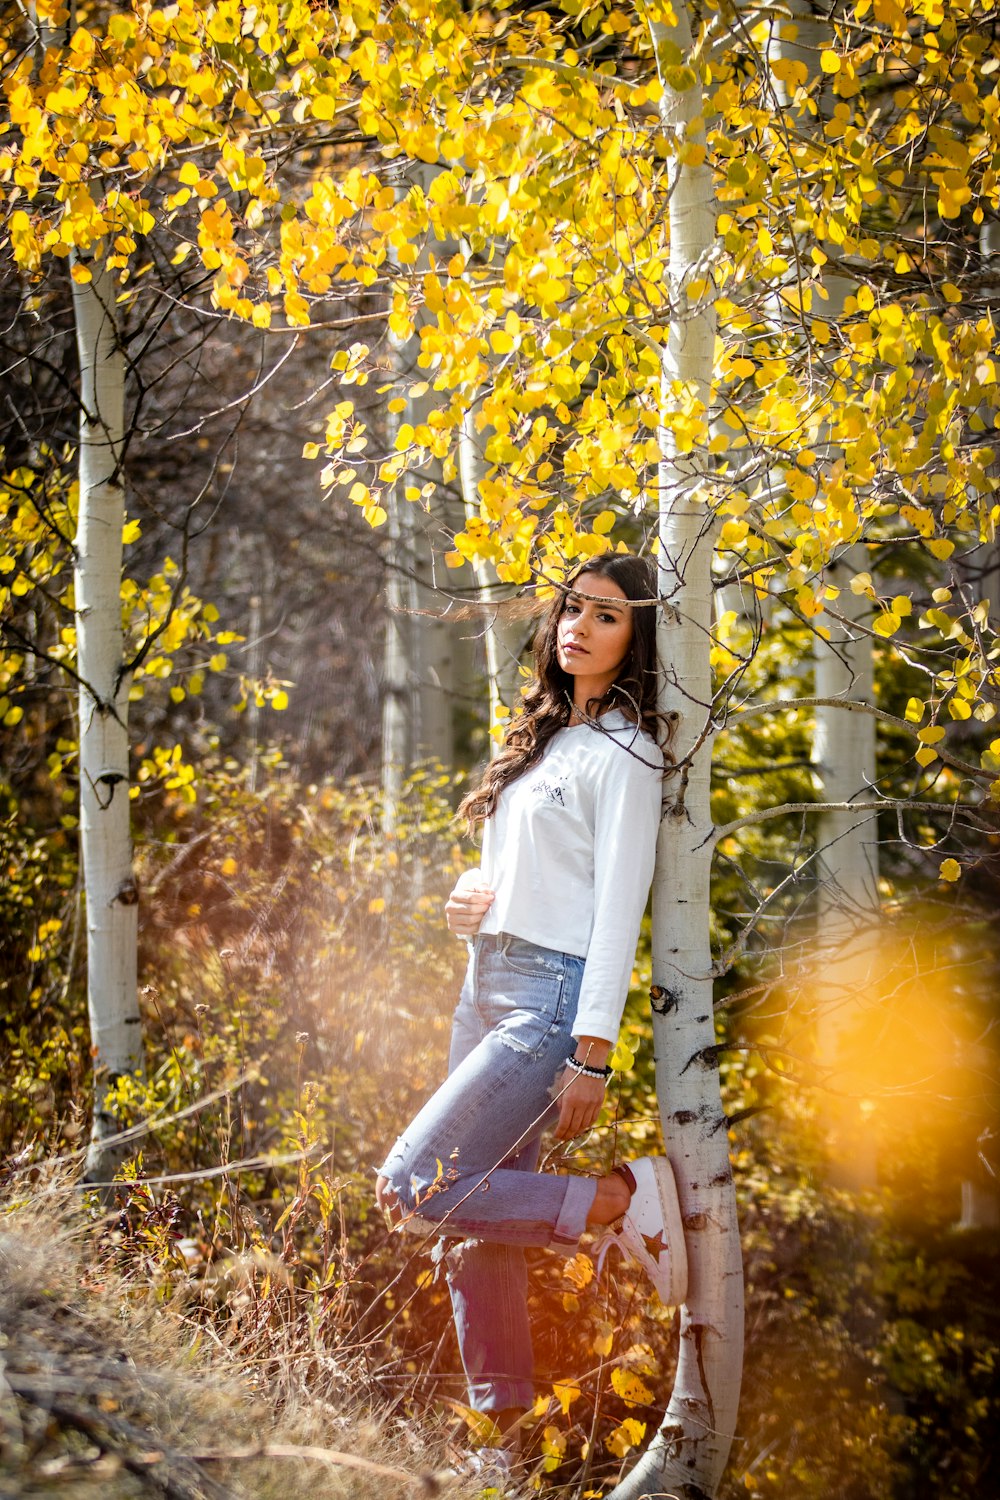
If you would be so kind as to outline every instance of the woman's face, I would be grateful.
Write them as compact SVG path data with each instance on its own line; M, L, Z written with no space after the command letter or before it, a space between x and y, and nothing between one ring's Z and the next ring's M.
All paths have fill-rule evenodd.
M582 573L565 599L557 627L557 658L562 669L574 679L574 701L579 705L604 694L615 680L628 654L633 634L632 612L625 591L608 577L595 573Z

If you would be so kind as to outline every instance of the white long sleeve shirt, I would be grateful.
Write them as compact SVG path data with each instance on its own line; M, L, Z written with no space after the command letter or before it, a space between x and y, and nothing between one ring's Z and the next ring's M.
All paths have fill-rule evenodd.
M574 1034L616 1041L631 974L641 920L651 883L662 796L663 754L654 740L616 709L601 717L600 728L586 723L561 729L549 743L539 763L504 788L494 814L485 821L481 867L484 881L496 895L480 926L481 933L505 932L538 945L586 958Z

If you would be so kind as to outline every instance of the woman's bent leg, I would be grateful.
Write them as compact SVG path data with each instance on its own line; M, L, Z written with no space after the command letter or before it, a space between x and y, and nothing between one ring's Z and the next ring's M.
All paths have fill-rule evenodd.
M507 1160L530 1145L554 1119L553 1087L573 1046L572 1029L584 962L503 935L493 940L478 939L456 1021L451 1073L390 1151L382 1168L405 1211L438 1223L442 1232L516 1245L573 1248L583 1232L595 1192L594 1180L511 1169ZM477 1026L482 1039L467 1051Z
M469 1238L450 1247L445 1256L456 1334L467 1382L469 1406L485 1413L530 1407L534 1399L534 1357L527 1308L527 1271L524 1251L516 1247Z
M508 963L506 948L474 958L455 1020L450 1076L395 1144L382 1168L405 1211L438 1223L442 1233L464 1237L445 1257L457 1333L473 1407L488 1413L531 1404L533 1360L527 1309L527 1278L522 1245L550 1245L571 1251L582 1233L595 1191L594 1180L536 1173L539 1136L554 1117L552 1087L574 1042L571 1035L582 963L521 944Z
M490 1032L456 1068L395 1144L382 1167L404 1211L438 1224L440 1232L521 1246L550 1246L571 1252L584 1231L596 1188L594 1179L518 1170L507 1159L535 1143L552 1118L552 1087L568 1052L565 1036L546 1041L535 1057L513 1050L496 1032Z
M530 1406L534 1396L534 1354L527 1308L528 1281L524 1251L517 1247L472 1238L454 1243L445 1255L445 1267L459 1352L466 1377L469 1404L474 1410L495 1414ZM475 1010L472 993L475 977L474 962L453 1023L449 1070L453 1073L483 1039L487 1028ZM538 1139L506 1161L506 1166L533 1172L537 1169Z

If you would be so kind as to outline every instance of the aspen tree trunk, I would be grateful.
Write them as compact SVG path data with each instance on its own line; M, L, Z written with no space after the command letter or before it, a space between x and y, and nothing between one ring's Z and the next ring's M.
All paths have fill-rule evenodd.
M519 659L524 646L526 631L523 623L505 622L498 607L492 618L487 611L482 627L489 692L491 730L506 720L505 711L512 713L519 694ZM468 521L480 516L480 498L479 485L486 468L482 450L483 439L476 427L476 413L478 408L474 406L465 414L459 441L459 462L464 508ZM490 563L480 559L474 566L480 601L486 606L504 596L495 571ZM501 741L496 739L491 741L493 754L499 748Z
M106 1180L120 1162L121 1152L105 1143L118 1124L102 1105L108 1088L120 1076L141 1068L142 1043L137 993L137 888L133 874L130 830L128 716L129 675L125 670L120 598L125 497L121 463L123 446L125 366L115 315L116 286L100 255L87 263L93 279L72 286L80 374L79 507L75 546L74 583L79 680L80 798L80 844L85 890L88 949L88 1005L94 1073L94 1117L87 1167L88 1180Z
M440 551L438 518L444 505L438 461L432 460L426 471L404 471L394 488L388 525L390 539L386 591L389 610L386 628L383 725L383 764L388 803L397 800L404 778L418 760L431 759L450 767L454 757L454 693L455 661L459 648L453 624L434 618L445 606L435 585L434 558ZM424 374L415 364L420 340L415 337L398 354L398 369L410 387L422 381ZM397 419L395 431L406 422L415 429L425 421L430 405L426 397L407 397L406 406ZM423 503L405 498L406 488L421 488L430 481L436 489Z
M989 1181L978 1160L973 1167L978 1176L964 1178L961 1184L961 1213L957 1228L961 1230L995 1229L1000 1223L1000 1197L995 1181ZM1000 617L1000 546L995 541L985 552L986 560L979 588L979 598L988 601L990 623L995 627ZM979 241L982 270L995 273L1000 264L1000 220L988 217L981 227ZM992 413L986 408L981 413L988 430L992 420ZM995 477L1000 476L1000 466L995 462L989 467Z
M996 1190L969 1177L961 1182L961 1215L956 1227L961 1231L990 1230L1000 1227L1000 1204Z
M408 570L413 551L408 503L402 496L400 483L390 503L387 526L390 541L385 591L386 604L383 673L382 744L383 830L391 833L396 827L399 803L405 778L416 758L418 702L416 687L419 671L417 651L416 583Z
M662 709L676 718L673 754L684 765L666 783L667 803L660 830L653 890L653 1018L657 1090L666 1146L677 1182L685 1228L690 1280L687 1302L680 1312L680 1350L675 1385L661 1426L647 1452L613 1493L620 1500L656 1495L698 1500L717 1493L735 1429L742 1370L743 1338L743 1273L735 1197L715 1046L712 970L709 936L709 883L713 843L709 793L711 745L711 513L698 489L709 462L705 445L682 457L669 428L660 432L660 590L663 603L659 625ZM674 158L670 188L670 287L673 316L663 363L663 407L677 407L679 381L696 393L708 413L712 384L715 325L711 299L689 301L684 287L703 267L715 239L715 209L709 167L680 165ZM679 92L670 85L669 64L691 52L688 14L676 0L677 24L649 23L664 92L660 112L665 132L703 143L701 87Z
M834 1182L857 1191L876 1186L874 1135L866 1123L856 1091L865 1064L863 1028L865 998L871 989L871 967L877 948L879 915L877 822L871 813L825 813L817 822L817 863L816 940L809 986L816 1017L816 1036L820 1066L839 1091L824 1106L829 1123L830 1175ZM815 696L842 700L842 704L816 707L813 759L821 800L829 802L869 801L876 772L876 726L873 716L849 711L851 702L874 702L872 636L828 616L816 621L830 631L828 642L817 634L814 644ZM819 128L830 118L833 100L819 63L821 51L833 41L830 13L818 15L810 0L792 0L778 26L777 54L805 65L817 97ZM860 623L871 615L870 603L850 592L850 578L867 569L867 555L859 544L843 552L827 571L827 580L841 590L834 604L838 615ZM843 276L826 274L824 317L840 321L848 296L858 290L855 282ZM826 441L815 445L828 464L841 455ZM779 103L787 103L784 83L774 80Z
M1000 544L994 543L990 550L980 597L989 600L991 624L1000 621ZM980 230L980 252L983 270L995 275L1000 265L1000 219L986 219ZM983 415L988 429L992 420L992 413L984 410ZM995 474L1000 466L993 464L990 471Z
M856 1191L873 1189L877 1180L874 1135L863 1115L863 1102L856 1097L858 1078L866 1071L865 1000L871 990L872 968L877 953L879 912L877 820L870 812L829 812L819 818L815 972L812 993L817 1010L817 1034L821 1068L830 1074L839 1093L823 1106L829 1121L831 1180ZM842 803L853 799L870 800L876 767L876 721L870 714L851 712L851 702L870 703L874 700L872 637L831 619L829 643L817 638L815 660L815 696L843 700L841 705L816 707L813 758L822 801ZM858 622L871 614L869 602L851 593L848 580L865 567L866 557L853 547L828 570L828 579L842 590L836 602L839 613Z
M453 624L433 618L444 606L436 585L435 564L448 507L439 460L429 458L423 470L404 471L394 487L389 509L389 550L386 589L387 613L384 662L383 751L384 828L395 827L396 809L406 775L418 760L429 759L450 767L454 759L454 706L457 660L462 651ZM393 437L405 423L416 431L436 404L431 392L418 393L428 374L418 366L420 318L412 338L395 345L395 369L404 391L405 407L396 417L389 434ZM427 191L436 169L420 162L414 163L408 179ZM407 488L421 490L428 484L434 488L419 500L406 499ZM423 250L416 268L421 272L430 269L428 249Z

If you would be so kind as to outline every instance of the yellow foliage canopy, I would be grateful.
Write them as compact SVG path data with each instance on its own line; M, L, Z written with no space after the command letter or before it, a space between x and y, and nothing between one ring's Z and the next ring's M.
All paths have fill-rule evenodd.
M998 397L992 309L978 267L978 235L997 213L1000 190L1000 47L981 23L996 0L859 0L844 9L814 70L772 42L769 23L727 30L710 3L694 51L657 78L646 15L637 8L571 4L525 13L438 0L342 0L325 7L294 0L87 7L67 38L64 7L52 0L38 8L51 27L44 48L9 48L3 87L10 120L0 145L0 174L12 254L29 278L70 257L81 278L92 255L107 256L127 297L139 294L150 235L211 273L214 308L268 331L382 308L393 341L416 340L425 390L422 420L376 440L344 397L309 451L325 457L324 485L344 480L373 526L386 521L389 489L432 456L450 482L464 415L473 408L488 469L477 514L452 540L445 559L453 569L486 558L511 585L558 579L575 560L618 545L632 518L657 505L659 458L667 445L702 471L701 495L720 518L720 554L812 620L824 612L823 569L850 544L914 544L936 563L994 541L1000 507L994 502ZM716 239L684 285L670 281L669 191L674 175L707 165L719 208ZM671 325L711 303L718 321L714 407L663 379L662 355ZM991 638L956 621L951 680L937 680L938 695L979 711L996 685ZM387 364L374 342L355 345L338 383L360 384ZM699 89L703 112L685 132L671 126L670 98ZM894 597L874 620L878 638L896 643L905 614ZM596 67L580 59L580 36L602 38Z

